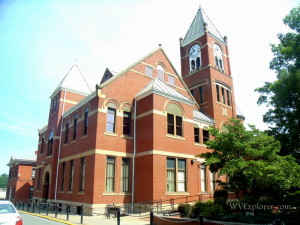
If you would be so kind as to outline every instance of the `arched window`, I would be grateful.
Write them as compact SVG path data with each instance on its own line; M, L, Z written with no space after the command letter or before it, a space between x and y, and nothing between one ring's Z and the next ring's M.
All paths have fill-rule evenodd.
M193 72L200 69L201 65L201 47L197 44L192 46L189 52L189 60L190 68L190 72Z
M214 46L214 50L215 62L216 66L219 70L223 72L224 71L223 58L223 54L221 49L219 45L215 44Z
M178 105L170 103L169 103L166 108L167 114L167 125L168 125L167 129L167 133L172 135L183 136L183 129L182 118L183 114L181 109Z
M158 78L163 81L164 81L164 68L160 65L158 65L157 68Z

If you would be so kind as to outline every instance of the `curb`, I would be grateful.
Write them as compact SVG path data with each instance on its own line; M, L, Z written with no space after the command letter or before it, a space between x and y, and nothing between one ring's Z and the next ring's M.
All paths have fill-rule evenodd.
M17 210L21 213L33 216L35 216L46 219L48 220L57 222L62 223L69 225L77 225L72 223L71 223L67 221L60 219L59 219L52 217L44 215L36 214L37 213L32 213L20 210Z

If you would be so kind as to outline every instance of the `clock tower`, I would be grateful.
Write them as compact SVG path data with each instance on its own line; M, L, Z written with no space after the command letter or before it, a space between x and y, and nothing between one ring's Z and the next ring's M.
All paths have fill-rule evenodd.
M203 9L200 7L184 38L180 40L181 69L182 77L198 103L202 112L215 120L216 127L221 128L225 121L232 117L236 117L236 112L232 76L231 78L230 61L228 51L227 38L221 35L219 31L205 13Z

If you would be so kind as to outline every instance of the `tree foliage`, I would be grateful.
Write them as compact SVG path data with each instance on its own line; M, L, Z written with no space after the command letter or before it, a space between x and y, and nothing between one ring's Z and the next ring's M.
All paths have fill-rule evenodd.
M273 82L266 82L263 87L257 89L255 90L261 94L258 100L258 104L264 104L268 107L268 111L264 116L264 122L270 124L269 134L274 135L275 138L280 141L282 147L281 152L283 155L292 154L300 159L300 80L300 7L292 9L288 16L285 17L284 22L291 30L291 31L285 34L279 34L278 36L280 43L276 45L272 45L272 50L274 57L270 64L270 68L277 73L277 79Z
M272 137L250 125L250 130L247 130L239 120L233 119L225 124L225 128L222 132L215 128L211 128L210 132L214 138L207 142L207 147L213 151L200 155L206 158L206 164L210 166L210 170L214 172L218 171L220 175L225 175L229 178L227 182L221 183L226 190L232 191L238 194L242 191L247 195L255 198L273 196L282 197L283 193L294 188L300 188L300 165L297 164L295 158L290 155L281 157L278 153L280 149L280 143Z
M2 174L0 177L0 188L6 188L7 187L8 179L8 175L6 174Z

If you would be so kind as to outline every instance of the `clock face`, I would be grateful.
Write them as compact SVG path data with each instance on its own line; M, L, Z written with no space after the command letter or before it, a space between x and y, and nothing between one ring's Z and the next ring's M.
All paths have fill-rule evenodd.
M189 52L190 57L197 57L199 54L200 50L200 46L197 44L193 46L192 46Z

